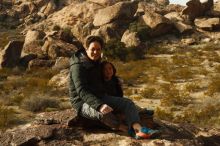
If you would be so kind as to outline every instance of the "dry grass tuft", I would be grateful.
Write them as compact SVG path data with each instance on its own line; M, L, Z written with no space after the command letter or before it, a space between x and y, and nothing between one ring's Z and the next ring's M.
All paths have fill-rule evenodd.
M171 121L174 119L174 115L173 112L172 112L168 110L162 109L158 107L157 107L155 111L155 116L160 119L164 120Z
M29 98L24 99L23 103L22 104L22 108L24 108L24 109L29 111L36 112L45 111L45 109L50 108L59 108L59 104L58 100L57 100L54 98L48 97L41 95L35 95L37 96L32 96Z
M155 92L156 94L156 89L154 88L145 88L145 89L141 91L141 96L144 98L154 98Z
M14 118L15 113L14 110L11 109L6 106L4 106L1 102L0 105L0 129L7 127L11 122L12 124L12 122Z
M216 93L220 93L220 78L218 75L217 77L213 77L211 80L211 81L210 85L209 85L207 90L205 94L211 96L212 96Z
M162 89L164 94L165 94L163 98L161 100L161 105L164 106L185 106L191 103L192 103L192 99L187 92L178 90L175 86L175 85L170 84L172 85L167 85L162 87L164 88Z

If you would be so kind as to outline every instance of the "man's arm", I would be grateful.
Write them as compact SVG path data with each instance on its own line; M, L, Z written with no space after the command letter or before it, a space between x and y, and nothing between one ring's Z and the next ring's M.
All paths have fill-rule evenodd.
M73 80L76 90L77 93L82 100L88 104L93 108L97 110L101 107L102 104L104 104L101 100L92 93L89 91L88 87L88 83L87 81L85 69L79 64L74 64L76 65L71 66L70 75L71 73L71 79Z

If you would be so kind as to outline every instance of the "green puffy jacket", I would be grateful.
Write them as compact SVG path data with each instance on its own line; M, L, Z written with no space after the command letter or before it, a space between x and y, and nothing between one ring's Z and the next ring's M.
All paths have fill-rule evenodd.
M69 89L70 95L70 99L72 106L76 109L77 113L78 113L83 103L87 103L89 105L93 108L98 110L98 108L104 103L99 99L104 96L103 79L102 81L101 65L99 61L97 62L91 61L87 56L84 50L79 50L71 57L70 62L70 85Z

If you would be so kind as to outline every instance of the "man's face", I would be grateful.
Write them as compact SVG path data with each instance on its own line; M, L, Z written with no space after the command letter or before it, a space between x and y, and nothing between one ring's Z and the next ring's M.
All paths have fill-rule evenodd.
M86 50L87 55L91 60L96 61L100 59L101 57L101 46L99 42L92 42Z

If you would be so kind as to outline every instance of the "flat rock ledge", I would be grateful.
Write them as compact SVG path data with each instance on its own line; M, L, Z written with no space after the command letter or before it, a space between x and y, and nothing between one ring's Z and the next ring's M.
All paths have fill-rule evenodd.
M153 120L152 117L148 117L144 114L140 115L142 120L143 124L147 125L152 128L156 128L161 130L161 134L157 137L153 139L143 140L136 140L132 138L126 133L114 131L108 129L103 125L95 121L87 120L82 118L76 117L74 110L68 109L69 110L50 112L42 113L37 115L36 119L31 123L17 127L13 129L9 129L5 131L0 132L0 145L3 146L66 146L82 146L86 145L101 146L118 146L116 145L123 146L157 146L161 145L172 146L220 146L220 129L202 129L190 124L175 124L164 121L157 120Z

